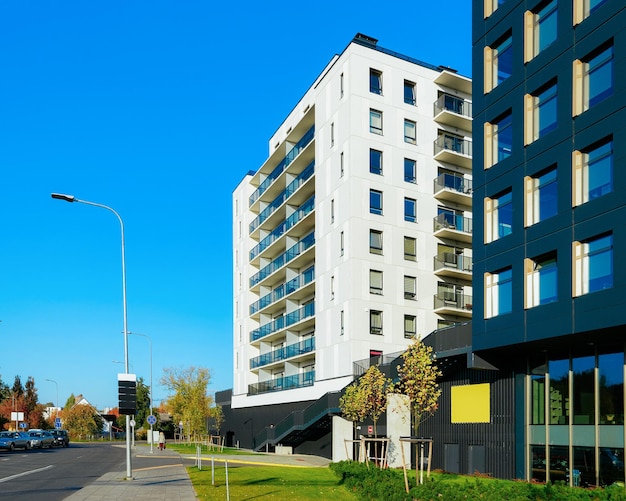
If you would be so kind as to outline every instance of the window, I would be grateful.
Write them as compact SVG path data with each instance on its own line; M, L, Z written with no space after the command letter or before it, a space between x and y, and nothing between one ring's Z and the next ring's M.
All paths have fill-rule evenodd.
M416 316L412 315L404 315L404 339L413 339L416 335Z
M382 201L383 194L381 191L370 189L370 213L382 215L383 211L383 199Z
M331 276L331 300L334 300L335 298L335 277L333 276Z
M533 94L529 94L525 95L526 108L525 117L525 144L529 144L543 136L557 127L557 85L555 83Z
M613 45L603 48L600 52L592 53L588 58L581 60L575 60L573 64L574 82L573 111L573 115L577 116L612 95L613 91L614 70L613 53Z
M575 25L580 23L598 9L599 7L607 2L607 0L574 0L574 20L573 24Z
M484 87L484 92L488 93L509 77L512 73L513 58L512 47L512 36L509 34L502 39L495 43L492 47L486 46L484 52L484 72L485 76Z
M583 241L573 243L573 255L574 267L573 286L574 296L580 296L589 293L602 290L613 287L613 239L612 234L608 234Z
M331 199L331 224L333 224L335 220L335 206L334 199Z
M512 193L510 190L493 198L485 198L485 243L492 242L512 233Z
M533 259L525 258L525 307L530 308L557 301L558 297L557 291L558 287L558 279L557 257L555 252L548 255Z
M412 144L416 144L416 122L411 120L405 119L404 124L404 142Z
M416 261L416 238L404 236L404 260Z
M382 271L370 270L370 294L383 295L383 275Z
M341 310L340 313L340 335L343 336L344 334L344 310Z
M414 300L416 299L416 277L408 276L404 276L404 298Z
M345 74L341 73L340 78L340 98L343 98L344 94L344 75Z
M415 160L404 158L404 178L405 182L416 183L416 162Z
M370 149L370 173L382 175L382 161L383 155L382 151L377 150L373 149Z
M333 147L335 142L334 124L335 123L331 123L331 133L330 131L331 139L331 147Z
M382 95L382 72L374 69L370 69L370 92L377 94Z
M484 156L485 168L488 168L505 159L511 156L513 139L512 128L512 115L510 111L502 116L490 123L488 122L484 124L485 155Z
M406 198L405 196L404 203L404 220L411 222L416 222L416 200L411 198Z
M370 229L370 253L375 254L383 254L383 242L382 238L383 234L382 231Z
M507 268L497 272L485 274L485 319L512 312L512 268Z
M343 256L344 254L344 231L341 231L340 234L340 255Z
M370 334L378 335L382 335L382 311L376 310L370 310Z
M525 14L525 62L529 61L554 42L557 37L557 0L551 0L534 12L528 10Z
M525 226L527 227L544 220L557 214L557 170L555 166L548 170L538 174L533 177L529 176L525 177L525 191L526 195L525 204Z
M377 134L382 135L383 131L382 126L382 112L374 109L370 109L370 132Z
M613 191L613 142L610 140L582 151L574 151L572 160L573 172L573 196L574 206L578 206L605 195Z
M404 79L404 103L411 105L416 105L416 84L413 82Z
M503 4L506 0L484 0L484 16L485 20L487 18L495 12L499 6Z
M342 151L340 154L340 177L343 177L344 173L344 154Z

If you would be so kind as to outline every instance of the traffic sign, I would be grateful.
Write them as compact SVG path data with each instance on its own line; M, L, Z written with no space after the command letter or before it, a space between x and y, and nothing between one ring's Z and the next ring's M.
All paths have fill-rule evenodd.
M57 417L56 419L55 417L55 427L56 429L60 429L62 425L61 424L61 419Z
M155 416L153 415L149 415L147 418L147 422L152 426L156 424L157 420Z
M23 422L19 424L19 427L24 429L28 427L28 423Z

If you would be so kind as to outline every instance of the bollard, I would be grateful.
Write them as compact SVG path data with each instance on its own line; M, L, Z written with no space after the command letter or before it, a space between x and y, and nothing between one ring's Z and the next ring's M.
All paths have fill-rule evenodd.
M227 497L227 501L230 501L229 490L228 471L228 464L226 460L225 462L225 469L226 487Z
M212 484L214 487L215 483L214 464L214 458L212 455L211 462L211 474Z

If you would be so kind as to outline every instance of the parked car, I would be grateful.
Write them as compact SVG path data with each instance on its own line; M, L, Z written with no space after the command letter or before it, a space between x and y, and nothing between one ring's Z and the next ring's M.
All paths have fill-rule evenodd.
M12 450L17 449L30 449L30 437L27 433L23 432L6 431L2 431L0 434L0 449Z
M29 430L28 434L30 437L30 446L33 448L52 448L54 440L54 438L49 431L42 430L38 429Z
M49 430L54 439L53 445L58 446L69 447L70 439L67 431L59 429Z

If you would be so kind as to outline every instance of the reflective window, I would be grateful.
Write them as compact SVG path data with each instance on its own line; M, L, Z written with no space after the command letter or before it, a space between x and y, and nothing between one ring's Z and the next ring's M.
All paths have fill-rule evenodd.
M404 220L411 222L416 222L416 199L406 198L404 200Z
M374 310L370 310L370 334L382 335L382 311Z
M370 132L377 134L382 135L383 131L382 126L382 112L377 110L370 109Z
M585 65L584 91L587 107L591 107L611 95L613 91L613 47L610 46L595 56L589 59Z
M415 160L404 158L404 181L412 183L416 183L416 162Z
M370 213L382 215L383 208L382 204L382 200L383 192L376 190L370 190Z
M404 142L412 144L416 144L416 122L411 120L405 119L404 124Z
M377 254L383 254L383 235L382 231L375 230L371 229L370 232L370 253Z
M416 316L412 315L404 315L404 338L409 339L416 337Z
M414 261L416 260L416 238L404 236L404 259Z
M526 187L526 226L530 226L553 216L557 214L557 170L555 167L534 176L530 176L525 179Z
M492 122L485 123L485 168L488 168L511 156L512 152L513 137L512 124L512 114L509 112Z
M595 401L594 380L595 356L586 356L572 359L573 389L573 425L587 425L594 424L595 420L594 401Z
M570 407L569 400L568 384L569 358L562 360L552 360L548 362L548 369L550 377L550 424L555 425L564 425L569 423L569 411Z
M372 294L383 295L383 275L382 271L370 270L370 293Z
M613 143L611 140L581 152L574 152L573 167L574 171L573 175L575 199L574 206L583 204L613 192Z
M370 92L377 94L382 94L382 72L374 69L370 69Z
M553 302L558 299L558 271L556 254L551 254L535 259L527 259L526 280L526 307L529 308Z
M497 272L485 274L485 291L486 295L485 314L485 319L512 312L512 268L507 268Z
M484 62L485 68L485 92L489 92L507 79L512 73L513 62L512 43L512 35L507 35L506 37L497 42L493 45L485 48L485 58Z
M382 175L382 170L383 166L382 165L383 155L382 151L377 150L373 149L370 149L370 173Z
M623 368L624 362L624 353L611 353L609 354L602 354L598 356L599 378L600 406L600 424L624 424L624 372Z
M512 227L513 223L512 218L513 213L512 200L512 193L510 190L495 197L485 199L485 217L486 221L485 232L485 242L488 243L499 239L512 233Z
M416 87L415 83L405 80L404 81L404 101L406 104L415 105L416 103L416 96L415 87Z

